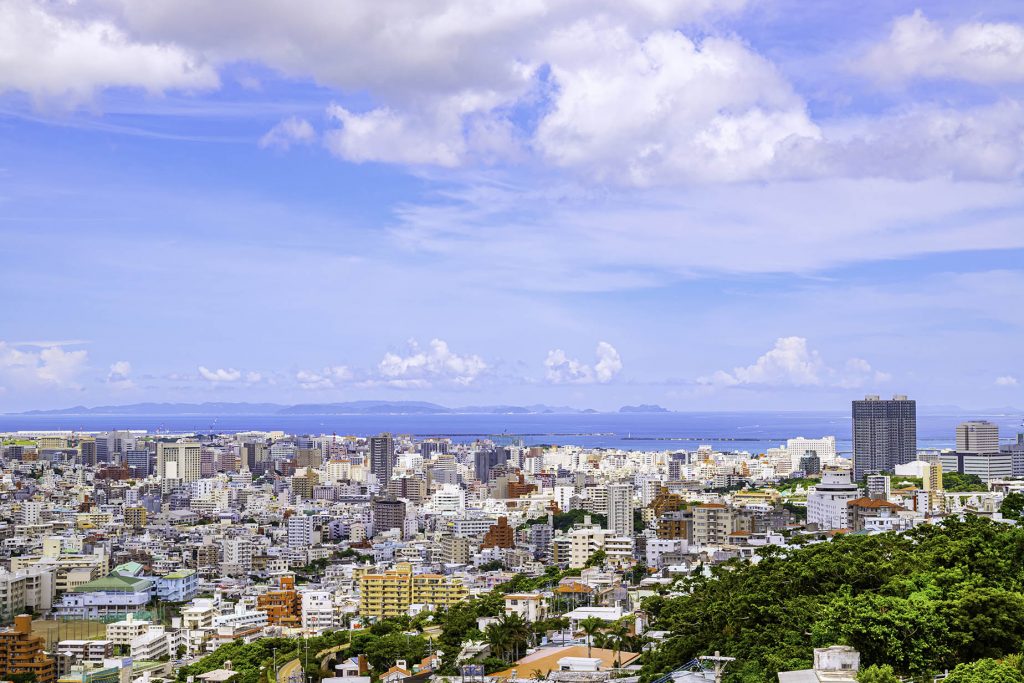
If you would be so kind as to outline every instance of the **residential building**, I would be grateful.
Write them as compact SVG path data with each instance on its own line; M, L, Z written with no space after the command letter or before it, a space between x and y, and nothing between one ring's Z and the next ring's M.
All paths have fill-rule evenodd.
M853 479L859 481L868 473L893 472L896 465L907 463L915 459L917 449L916 402L901 395L896 395L890 400L882 400L877 396L868 396L863 400L852 401Z
M400 562L393 568L382 573L366 574L360 577L359 586L360 596L359 613L363 616L385 617L405 614L411 605L449 606L467 598L469 593L460 580L435 574L413 574L410 563Z
M43 637L32 635L32 616L25 614L15 616L12 627L0 630L0 679L8 680L14 676L32 676L36 683L54 683L56 676L56 668L55 661L44 653L45 641Z
M369 438L369 456L371 473L375 475L380 486L385 487L391 478L394 464L395 448L393 437L388 433Z
M631 484L619 483L621 484L610 484L607 488L607 523L608 529L618 536L625 536L632 537L634 531L633 488Z

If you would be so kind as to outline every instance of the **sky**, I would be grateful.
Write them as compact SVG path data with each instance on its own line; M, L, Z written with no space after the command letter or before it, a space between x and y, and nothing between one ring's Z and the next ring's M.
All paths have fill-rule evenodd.
M679 410L838 410L865 394L908 394L924 405L1024 406L1024 8L1019 1L937 2L801 0L219 0L0 0L0 411L165 401L331 402L366 399L435 401L446 405L545 404L609 409L648 402Z

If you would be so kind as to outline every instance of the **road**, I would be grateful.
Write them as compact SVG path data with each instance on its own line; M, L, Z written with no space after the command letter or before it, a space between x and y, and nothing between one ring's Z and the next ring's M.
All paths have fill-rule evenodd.
M278 670L277 679L277 683L301 683L303 676L303 672L301 666L301 660L297 658L287 662Z

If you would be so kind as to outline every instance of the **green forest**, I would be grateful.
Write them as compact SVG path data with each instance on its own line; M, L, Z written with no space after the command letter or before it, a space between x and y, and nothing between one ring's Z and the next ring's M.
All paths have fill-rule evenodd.
M953 669L959 664L1007 657L1020 652L1024 638L1024 528L970 516L964 521L949 518L940 525L922 525L904 534L850 535L796 549L766 548L757 564L735 561L711 568L710 576L682 579L675 584L680 596L650 598L644 602L655 629L671 631L668 640L644 656L644 680L649 681L701 655L718 650L737 659L729 668L726 681L749 683L774 682L778 671L811 668L813 648L844 643L860 650L863 667L890 665L896 675L916 678ZM982 661L973 667L995 666L994 662ZM999 666L1015 676L1017 667Z

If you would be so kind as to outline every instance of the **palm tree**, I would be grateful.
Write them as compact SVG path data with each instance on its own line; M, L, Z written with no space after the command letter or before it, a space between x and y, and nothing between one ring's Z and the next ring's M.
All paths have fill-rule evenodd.
M607 631L613 644L614 650L614 660L613 662L616 667L621 666L620 657L622 650L622 646L629 633L629 627L625 621L621 619L612 624Z
M579 626L587 636L588 659L591 655L591 649L593 637L606 623L604 620L591 616L580 621Z

